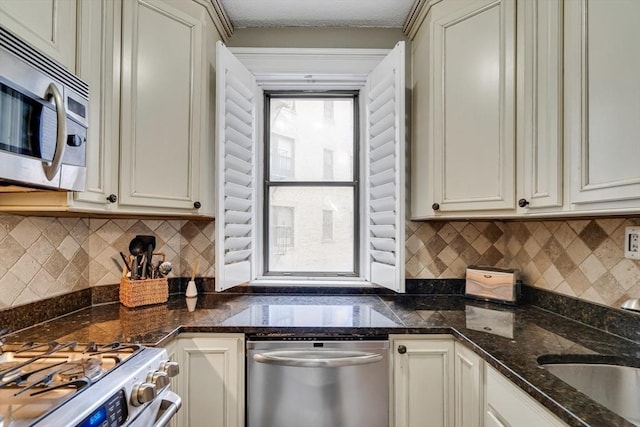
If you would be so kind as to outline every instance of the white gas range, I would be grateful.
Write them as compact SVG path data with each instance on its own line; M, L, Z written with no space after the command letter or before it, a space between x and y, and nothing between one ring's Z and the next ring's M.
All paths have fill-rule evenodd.
M62 344L52 342L43 344L26 343L20 346L0 346L0 427L46 426L107 427L134 426L166 426L181 406L181 398L170 390L170 378L180 373L178 364L170 361L165 349L146 347L134 344L121 344L117 342L105 345L79 345L74 342Z

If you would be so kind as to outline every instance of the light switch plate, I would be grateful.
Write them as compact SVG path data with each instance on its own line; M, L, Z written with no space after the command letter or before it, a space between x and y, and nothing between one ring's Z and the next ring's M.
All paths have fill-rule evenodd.
M640 260L640 227L625 227L624 252L625 258L634 259Z

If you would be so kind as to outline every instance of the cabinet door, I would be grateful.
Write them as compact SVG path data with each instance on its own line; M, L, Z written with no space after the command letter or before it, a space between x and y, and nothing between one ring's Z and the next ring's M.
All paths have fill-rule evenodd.
M72 208L94 209L100 211L117 207L119 119L120 95L120 19L121 11L120 2L109 0L95 0L88 2L78 2L78 76L89 83L91 91L89 109L89 123L87 141L87 174L85 191L74 193L71 202Z
M430 115L432 126L429 138L433 147L433 181L434 211L449 212L514 209L515 181L515 33L516 13L514 0L446 0L433 6L430 35L431 45L431 100Z
M555 208L556 211L563 206L562 103L562 44L563 2L558 0L540 0L518 3L518 83L517 92L518 96L517 137L521 148L518 152L518 203L523 213L528 213L540 208Z
M487 365L485 371L485 426L528 427L552 427L567 426L564 423L493 368Z
M404 335L391 337L392 345L393 374L392 407L393 424L397 427L424 427L425 425L437 427L454 426L453 363L453 342L449 337L436 336Z
M569 157L571 161L571 201L574 209L596 209L623 208L640 209L640 100L640 52L637 41L640 35L637 23L640 12L640 3L636 0L566 0L565 8L565 134L570 150ZM584 205L600 201L599 205Z
M456 341L454 348L454 358L455 420L455 427L478 427L482 426L483 402L483 385L484 363L482 359L471 350Z
M195 4L154 0L130 0L123 2L122 25L122 82L120 168L120 205L158 207L193 210L199 190L201 127L201 99L203 48L202 38L204 9ZM199 15L195 17L190 10L197 6Z
M244 423L244 336L237 334L184 334L178 340L178 359L181 371L177 378L177 392L183 400L183 405L178 414L177 421L179 426L200 427L242 427Z
M0 25L8 29L44 53L61 63L74 72L76 68L76 0L0 0Z

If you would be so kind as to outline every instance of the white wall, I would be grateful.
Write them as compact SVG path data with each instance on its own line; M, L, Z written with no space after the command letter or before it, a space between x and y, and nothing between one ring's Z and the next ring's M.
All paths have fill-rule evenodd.
M297 27L293 28L245 28L235 29L233 34L225 45L232 47L274 47L315 48L366 48L391 49L399 41L407 39L399 28L350 28L318 27Z

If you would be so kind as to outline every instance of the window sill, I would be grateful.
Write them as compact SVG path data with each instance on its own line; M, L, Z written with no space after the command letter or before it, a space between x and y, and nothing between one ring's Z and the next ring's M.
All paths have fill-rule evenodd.
M370 282L360 278L330 279L332 278L296 278L289 277L285 278L259 278L250 282L250 286L271 286L294 287L339 287L352 288L356 287L363 288L379 288L379 286L375 285Z

